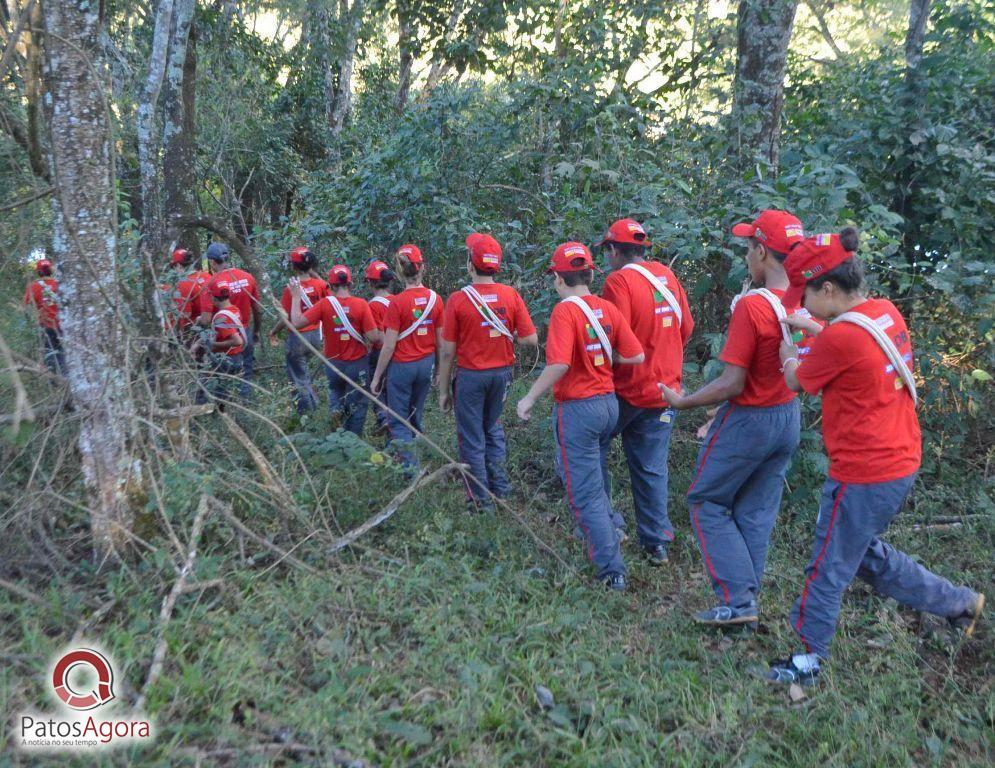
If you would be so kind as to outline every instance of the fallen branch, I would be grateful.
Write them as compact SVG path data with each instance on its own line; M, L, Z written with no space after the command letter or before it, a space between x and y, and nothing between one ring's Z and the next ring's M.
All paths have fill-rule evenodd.
M208 508L208 496L202 493L192 528L189 547L186 559L172 588L163 603L160 613L158 638L149 672L141 692L134 706L135 711L143 709L147 698L147 693L161 675L167 649L167 644L165 635L167 626L171 619L177 598L184 590L188 578L193 569L197 548Z
M21 378L17 371L17 367L10 350L2 334L0 334L0 354L5 362L14 391L15 396L14 411L12 423L12 430L15 434L19 429L21 422L35 422L35 415Z
M233 527L250 539L261 545L292 565L312 575L317 575L318 571L313 567L294 557L289 553L253 531L237 518L228 505L218 499L212 499L217 509Z
M27 601L39 605L44 605L45 601L40 597L28 589L16 584L0 578L0 586Z
M378 526L394 515L400 506L417 490L453 472L461 472L470 470L466 464L450 463L438 469L430 475L426 475L427 470L423 468L409 486L391 500L383 510L333 543L329 550L329 554L334 553L353 543L366 532Z
M53 187L49 187L32 194L25 198L0 206L0 212L5 212L17 209L49 195L56 189Z
M256 466L267 488L275 499L284 506L283 512L300 516L289 490L256 445L231 417L224 413L219 412L230 432L249 454Z

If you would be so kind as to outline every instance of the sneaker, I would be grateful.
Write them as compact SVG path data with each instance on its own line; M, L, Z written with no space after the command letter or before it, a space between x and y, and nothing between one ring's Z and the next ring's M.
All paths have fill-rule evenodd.
M695 621L702 624L720 626L756 623L758 619L758 613L755 605L750 605L738 608L724 605L720 605L699 613L695 617Z
M617 592L621 592L625 591L627 584L625 575L620 573L610 573L600 579L601 584L610 590Z
M620 544L624 543L624 542L628 541L629 537L624 528L618 527L617 526L616 531Z
M966 637L971 637L981 616L985 603L985 596L981 593L977 593L974 602L970 607L960 614L956 616L948 618L948 622L956 629L961 629Z
M651 566L661 566L669 562L667 546L662 544L658 544L644 548L644 554Z
M790 658L771 662L768 669L761 676L768 681L777 684L797 684L803 686L811 686L817 681L821 670L818 665L804 670L795 665L794 659Z

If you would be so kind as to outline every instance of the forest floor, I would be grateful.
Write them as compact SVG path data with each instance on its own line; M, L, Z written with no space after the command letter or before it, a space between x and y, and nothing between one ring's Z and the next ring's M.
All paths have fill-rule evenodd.
M168 651L163 675L148 696L158 738L153 746L85 756L26 757L15 750L14 712L54 708L44 682L48 662L96 606L114 604L90 622L82 636L108 650L117 666L118 686L140 689L156 643L160 605L176 574L162 549L108 579L79 564L36 590L37 603L0 588L0 707L6 721L0 741L0 764L177 766L198 764L279 765L464 766L780 766L991 765L995 759L995 647L990 617L969 642L948 633L944 622L908 611L856 584L846 594L833 658L820 683L796 699L748 672L796 648L786 615L801 586L817 507L818 472L796 467L774 537L757 633L707 631L691 623L692 614L714 603L687 518L684 498L697 448L694 432L704 415L683 414L674 435L670 502L677 535L668 566L653 569L640 559L634 537L624 547L632 578L628 592L615 595L593 586L553 470L547 400L529 425L518 422L512 407L527 385L519 378L507 403L506 424L519 521L506 512L470 515L456 480L420 490L390 521L338 555L327 556L326 518L345 531L364 521L406 484L399 472L358 459L314 461L313 478L330 486L334 509L324 508L309 521L279 519L272 511L239 510L247 526L294 549L295 556L319 569L312 574L288 565L247 540L240 546L223 519L210 515L192 581L223 581L181 596L166 632ZM960 526L915 529L913 523L978 511L979 482L950 471L949 480L918 484L915 507L899 517L887 539L949 577L992 593L993 514L965 517ZM427 416L428 432L454 455L453 426L432 397ZM631 503L621 450L613 452L614 500L631 522ZM294 419L281 399L266 415L290 428ZM205 440L218 430L214 414L197 425ZM164 488L183 495L182 465ZM186 542L192 508L174 523ZM540 707L536 686L550 690L554 706ZM567 567L537 544L527 528L551 546ZM246 429L259 436L264 428L242 416ZM275 391L281 386L278 369L268 376ZM307 428L320 434L322 417ZM276 464L277 446L265 450Z

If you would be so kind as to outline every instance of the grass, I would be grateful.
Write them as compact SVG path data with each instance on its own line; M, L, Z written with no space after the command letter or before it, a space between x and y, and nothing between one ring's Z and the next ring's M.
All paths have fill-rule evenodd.
M313 473L316 487L329 487L333 505L309 519L281 519L268 505L234 501L237 512L253 529L288 545L317 530L294 554L320 569L318 576L287 568L247 541L245 562L228 526L216 517L208 522L196 568L196 580L223 578L226 587L183 595L169 628L166 667L148 702L160 736L150 748L82 757L26 758L14 751L9 727L0 739L0 764L194 766L178 748L246 747L283 737L324 751L322 755L270 757L242 752L230 762L239 765L329 765L345 755L379 766L780 766L991 765L995 754L995 666L990 621L968 643L949 636L942 622L903 610L857 584L846 594L833 660L821 683L800 702L748 674L748 668L795 648L786 613L800 588L817 506L818 470L798 461L772 547L757 634L707 632L689 623L689 616L713 602L682 501L697 449L693 434L701 415L682 416L672 449L671 512L678 534L669 566L655 570L639 560L632 541L625 547L632 587L621 596L594 589L554 477L546 407L529 425L518 424L509 407L525 390L520 379L508 403L510 471L520 494L515 503L530 527L573 567L563 567L509 515L469 515L457 483L422 490L390 521L336 559L323 556L335 516L342 529L357 525L404 485L398 473L351 459L334 458ZM0 590L4 666L0 670L0 709L9 716L27 707L52 708L43 680L48 659L67 642L81 617L112 596L119 602L86 634L113 654L121 687L141 688L155 643L160 602L175 577L155 525L149 535L160 550L118 572L95 577L84 565L66 573L64 585L22 580L43 599L40 606ZM965 476L956 484L920 483L915 510L899 520L887 539L949 577L992 592L993 515L969 517L960 528L914 531L908 521L977 510L984 489ZM169 517L185 539L204 470L219 496L240 477L252 479L251 462L236 451L233 465L175 465L163 474ZM305 510L314 500L282 448L256 428L270 460L280 467ZM623 460L619 449L613 455L614 501L632 517ZM455 452L451 426L432 404L428 416L430 434ZM55 529L56 542L78 531L78 513L67 511ZM269 416L289 425L293 421L279 397L265 403ZM536 701L537 684L551 690L556 705L544 712ZM213 440L209 422L200 439Z

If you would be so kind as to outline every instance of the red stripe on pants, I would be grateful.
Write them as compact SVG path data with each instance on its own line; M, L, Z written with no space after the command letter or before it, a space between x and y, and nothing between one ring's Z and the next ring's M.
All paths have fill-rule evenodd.
M580 511L574 500L568 465L567 456L565 448L565 437L562 418L563 408L562 404L557 404L557 422L558 438L561 454L561 461L563 466L568 505L573 510L576 522L586 534L588 545L588 552L589 560L593 561L594 550L592 538L589 529L584 526L581 520Z
M725 597L725 601L728 606L730 599L730 594L726 585L718 578L707 550L703 533L698 517L698 510L701 505L692 505L692 516L697 532L707 570L712 579L721 586Z
M724 425L735 406L730 404L726 414L724 416L703 455L694 480L688 490L688 494L693 490L700 478L709 455Z
M799 613L795 628L808 652L811 650L802 632L802 627L804 619L804 611L811 583L817 575L819 566L826 553L838 512L846 487L845 483L840 486L839 491L833 505L825 539L822 547L813 565L812 571L806 580L799 605Z

